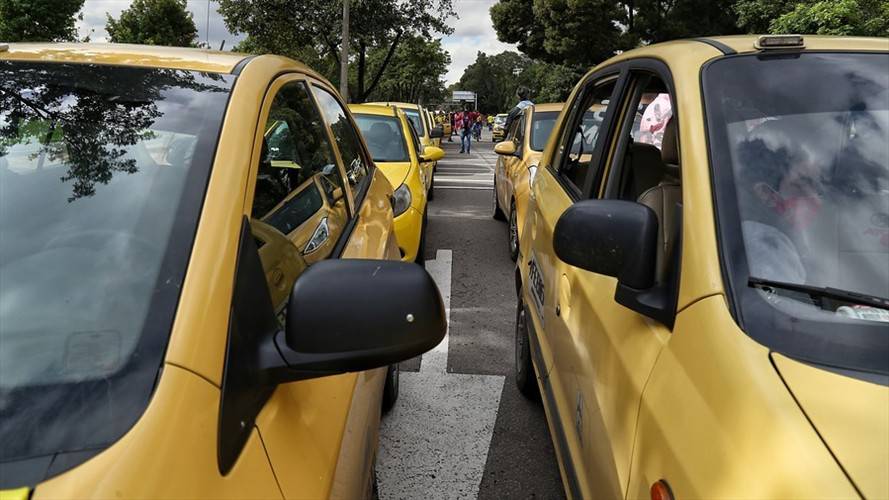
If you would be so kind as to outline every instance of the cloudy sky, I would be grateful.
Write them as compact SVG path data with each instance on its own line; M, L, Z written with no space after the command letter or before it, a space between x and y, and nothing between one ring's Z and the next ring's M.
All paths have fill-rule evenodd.
M448 84L458 81L465 68L475 60L478 50L492 55L505 50L515 50L514 45L499 42L491 24L489 9L497 0L454 0L455 10L459 17L450 19L450 24L455 30L453 34L443 39L443 47L450 53L452 62L445 79ZM199 40L208 42L211 47L218 48L224 39L226 48L230 48L243 39L243 35L229 33L216 9L218 4L211 0L187 0L187 7L192 13L199 32ZM130 4L130 0L85 0L83 11L83 20L77 24L82 36L89 34L93 42L106 42L107 34L104 28L107 13L116 18Z

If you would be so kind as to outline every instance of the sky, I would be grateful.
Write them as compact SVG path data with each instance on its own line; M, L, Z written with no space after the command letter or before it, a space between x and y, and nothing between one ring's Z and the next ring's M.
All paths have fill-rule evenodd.
M490 20L489 9L498 0L454 0L454 8L458 17L450 19L449 24L455 29L452 35L443 38L442 42L444 49L450 53L452 62L445 77L446 85L458 81L466 67L475 60L477 52L481 51L491 55L507 50L516 50L514 45L498 41ZM198 28L200 41L207 41L212 48L217 49L224 40L226 48L231 48L245 37L241 34L233 34L228 31L221 16L217 11L217 3L211 0L187 0L187 8L193 15L195 23ZM85 0L83 11L83 20L77 23L81 36L90 35L91 42L107 42L107 33L104 28L106 21L106 12L116 18L131 2L130 0Z

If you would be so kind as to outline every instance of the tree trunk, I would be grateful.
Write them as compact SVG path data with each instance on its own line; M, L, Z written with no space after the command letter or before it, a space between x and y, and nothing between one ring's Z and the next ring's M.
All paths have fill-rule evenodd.
M366 100L368 95L374 91L391 59L400 41L402 35L402 31L398 31L390 47L384 60L378 69L374 78L364 94L362 94L362 101Z
M364 41L360 39L359 44L359 54L357 78L357 95L361 99L357 102L366 102L369 93L365 93L366 58L366 45Z

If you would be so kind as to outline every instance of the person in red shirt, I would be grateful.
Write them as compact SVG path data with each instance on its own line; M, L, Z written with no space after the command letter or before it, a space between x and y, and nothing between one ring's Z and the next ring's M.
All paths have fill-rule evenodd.
M468 105L464 105L464 110L461 114L459 122L461 131L461 148L460 153L465 153L470 154L471 150L472 128L478 117L479 113L475 111L471 111Z

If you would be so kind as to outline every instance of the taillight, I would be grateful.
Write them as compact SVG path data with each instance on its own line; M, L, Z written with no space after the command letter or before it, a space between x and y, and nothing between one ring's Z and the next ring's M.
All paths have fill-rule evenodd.
M669 486L664 479L656 481L652 485L650 491L651 500L674 500L671 490Z

